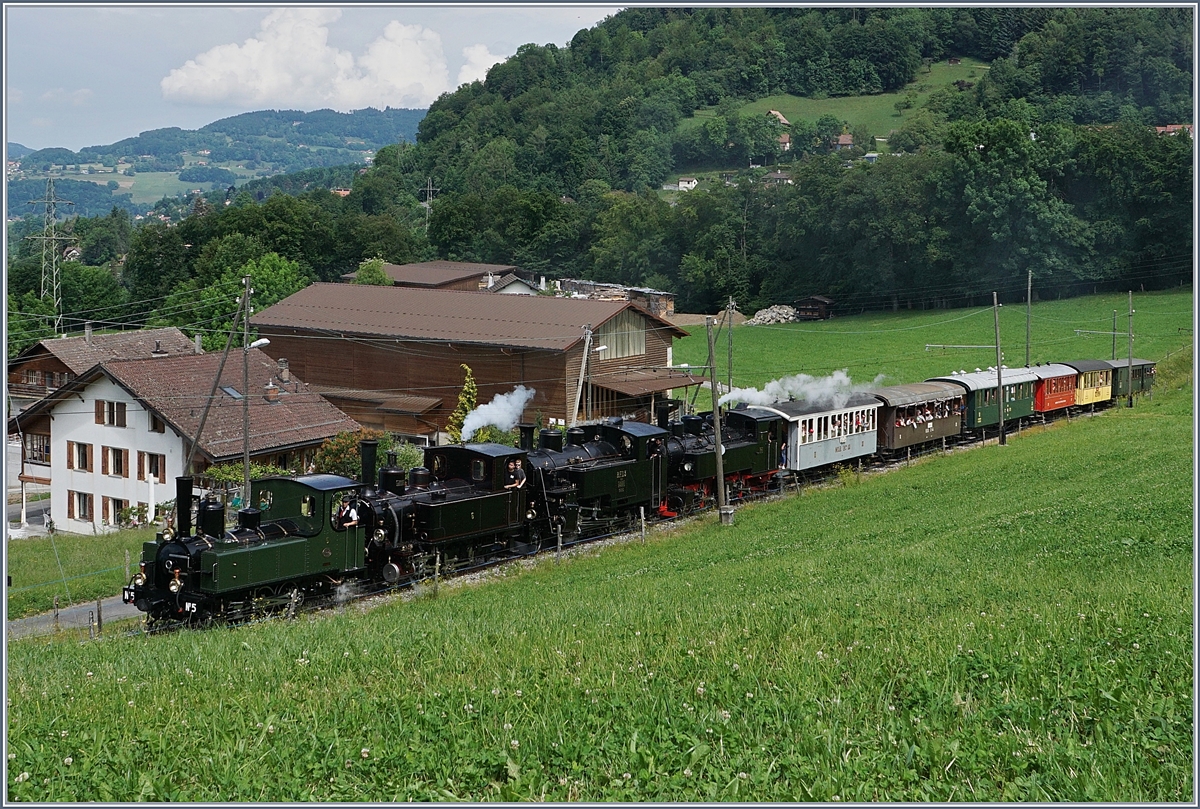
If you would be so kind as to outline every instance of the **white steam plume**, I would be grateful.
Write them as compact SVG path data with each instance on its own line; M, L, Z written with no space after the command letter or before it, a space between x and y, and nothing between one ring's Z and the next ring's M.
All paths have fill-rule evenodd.
M731 401L742 402L751 405L769 405L790 399L807 401L816 404L828 404L836 408L844 407L851 394L868 390L882 381L883 375L877 376L872 383L855 385L844 368L826 377L815 377L802 373L771 381L761 390L754 388L735 388L720 397L719 404L724 405Z
M510 430L517 424L526 405L534 396L536 391L519 384L511 393L496 394L492 401L473 410L466 416L461 433L463 441L467 441L483 426L493 426L503 430Z

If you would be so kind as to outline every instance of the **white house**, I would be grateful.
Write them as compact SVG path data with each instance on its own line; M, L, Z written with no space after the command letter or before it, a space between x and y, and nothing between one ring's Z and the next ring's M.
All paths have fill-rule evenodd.
M239 460L244 456L242 358L227 362L206 417L205 408L221 358L219 354L103 361L9 420L9 434L18 434L22 442L21 479L50 485L50 513L57 530L72 533L100 533L115 529L125 509L139 510L152 520L156 503L173 499L173 478L184 474L189 450L202 418L206 421L195 449L192 470L199 473L212 464ZM252 460L302 470L322 441L340 432L359 429L358 424L288 373L285 360L277 364L256 348L247 353L250 382L250 448Z
M694 190L698 184L698 179L691 177L680 177L678 181L678 189L681 191L687 191Z

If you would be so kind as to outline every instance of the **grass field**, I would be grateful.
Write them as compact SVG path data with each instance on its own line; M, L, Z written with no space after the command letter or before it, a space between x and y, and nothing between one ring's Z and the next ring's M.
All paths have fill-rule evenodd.
M799 373L820 377L845 368L855 383L869 384L882 374L882 385L914 382L959 371L995 366L993 309L989 306L972 309L884 312L821 321L771 326L736 326L733 330L735 387L759 387L771 380ZM1032 307L1030 361L1044 363L1087 358L1110 359L1114 339L1107 335L1077 335L1075 330L1112 332L1112 310L1118 311L1116 357L1127 357L1126 325L1128 306L1126 294L1037 302ZM1190 340L1193 308L1191 289L1175 291L1134 294L1134 357L1157 360ZM1005 366L1014 367L1025 365L1026 306L1018 304L1000 308L1001 338ZM690 336L675 343L673 362L701 366L707 364L707 344L704 326L691 326ZM717 379L727 380L727 335L723 330L717 341ZM925 349L929 345L987 345L986 349Z
M55 596L61 606L85 603L119 594L122 586L127 583L124 564L125 552L129 552L131 571L136 571L141 555L142 542L154 540L154 530L144 529L96 536L58 535L54 537L34 537L6 541L7 574L12 577L12 585L7 591L9 618L17 618L48 611L53 607Z
M831 114L855 127L866 125L873 134L885 138L891 130L899 128L903 122L903 118L894 105L911 91L917 93L912 110L920 109L932 93L959 80L974 82L988 69L986 63L965 57L959 65L950 65L945 60L931 65L929 71L920 70L916 79L899 92L865 96L816 99L787 95L765 97L748 103L740 109L743 114L777 110L793 123L799 120L815 123L822 115ZM716 116L715 108L697 110L693 117L680 122L680 128L699 126L704 120Z
M565 563L510 567L481 585L462 584L404 600L296 621L151 638L111 637L92 643L33 640L8 644L8 794L13 800L194 801L340 800L773 801L886 800L1193 801L1192 351L1188 348L1161 364L1154 398L1096 416L1023 432L1005 447L985 446L767 503L739 508L732 528L709 517L651 533L650 540L586 552ZM1190 308L1190 298L1162 296L1161 307Z

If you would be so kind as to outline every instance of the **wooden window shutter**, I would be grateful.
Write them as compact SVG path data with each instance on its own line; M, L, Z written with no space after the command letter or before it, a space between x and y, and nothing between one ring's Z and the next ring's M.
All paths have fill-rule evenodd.
M102 400L95 400L95 424L105 424L105 402Z
M130 474L130 451L127 449L121 449L122 457L122 477L128 478Z
M67 491L67 515L69 519L73 519L75 516L75 509L76 493L73 491Z
M68 470L75 469L75 442L67 441L67 462L66 466Z
M137 452L138 468L137 479L140 481L146 479L146 455L142 450Z
M102 519L107 519L111 517L111 499L105 495L102 499Z
M126 418L126 403L122 402L118 402L116 405L116 426L121 427L127 427Z
M109 474L109 457L111 450L107 447L102 447L102 466L101 470L102 474Z
M166 483L166 457L164 453L159 456L159 462L158 483Z
M86 445L86 460L87 462L86 471L94 471L95 468L94 463L94 445L90 444Z
M94 495L90 493L86 495L87 505L87 510L86 519L89 521L94 521Z

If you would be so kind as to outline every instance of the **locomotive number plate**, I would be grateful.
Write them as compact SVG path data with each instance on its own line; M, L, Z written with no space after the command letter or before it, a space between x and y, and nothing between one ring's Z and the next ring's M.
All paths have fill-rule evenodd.
M127 586L122 588L122 601L126 604L132 604L135 600L134 592L133 588Z

